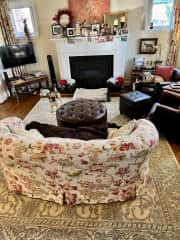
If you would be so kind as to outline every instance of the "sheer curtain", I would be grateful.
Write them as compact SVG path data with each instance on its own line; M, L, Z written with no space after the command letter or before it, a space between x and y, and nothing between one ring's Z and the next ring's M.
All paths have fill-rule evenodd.
M1 34L0 39L3 44L8 45L14 44L16 43L10 18L9 0L0 0L0 36ZM4 72L2 65L0 60L0 103L3 103L9 96L10 95L7 87L3 77L3 70ZM21 69L19 68L15 68L13 69L14 75L19 75L17 74L21 73Z
M167 64L176 66L177 61L178 53L180 49L180 0L176 0L174 6L174 29L171 42L168 56L167 60Z
M0 103L3 103L5 100L6 102L6 100L10 95L10 93L9 92L6 84L2 77L1 72L0 74Z

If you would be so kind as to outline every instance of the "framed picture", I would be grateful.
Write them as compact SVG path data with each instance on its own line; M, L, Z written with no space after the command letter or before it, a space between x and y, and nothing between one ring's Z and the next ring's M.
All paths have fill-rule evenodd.
M158 40L158 38L142 38L144 39L140 39L139 53L142 54L155 54L156 52L156 48Z
M88 31L87 27L82 27L81 30L81 35L87 37L88 35Z
M122 28L118 30L120 31L120 35L127 35L128 33L128 29L126 28Z
M53 24L52 26L51 24L52 35L61 35L62 33L62 29L61 25L57 24Z
M98 23L94 24L91 24L92 31L95 32L95 30L98 34L100 31L100 24Z
M74 28L67 28L67 37L75 37L76 35L76 29Z

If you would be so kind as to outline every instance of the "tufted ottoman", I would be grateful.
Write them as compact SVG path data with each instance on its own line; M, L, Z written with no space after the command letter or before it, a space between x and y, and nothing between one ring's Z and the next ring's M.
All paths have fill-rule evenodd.
M87 127L89 131L89 127L92 131L100 131L106 133L107 133L108 126L107 121L107 111L105 106L99 102L95 100L85 99L81 98L83 99L79 99L63 104L56 112L56 114L58 126L65 127L76 128L80 128L80 127L84 129L84 131L85 131Z
M150 108L152 104L151 97L148 95L139 91L130 91L132 92L125 93L120 95L120 112L121 114L125 114L131 118L135 118L137 119L142 117L149 112Z

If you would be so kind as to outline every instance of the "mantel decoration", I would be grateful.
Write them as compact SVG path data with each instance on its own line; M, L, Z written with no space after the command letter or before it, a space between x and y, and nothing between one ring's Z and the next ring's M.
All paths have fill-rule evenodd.
M61 25L63 28L67 27L71 27L72 25L73 20L72 11L71 11L68 9L59 9L57 13L53 18L53 19L56 23Z
M88 41L95 41L98 43L102 43L115 40L114 39L113 35L120 36L121 41L127 41L127 35L128 33L126 21L126 16L121 14L122 15L120 20L116 19L116 21L112 24L105 23L104 14L109 14L110 4L110 0L79 0L75 1L73 0L69 0L69 9L59 9L53 18L53 23L51 27L52 34L54 38L67 38L68 43L73 43L77 40L82 40L82 38L87 38Z

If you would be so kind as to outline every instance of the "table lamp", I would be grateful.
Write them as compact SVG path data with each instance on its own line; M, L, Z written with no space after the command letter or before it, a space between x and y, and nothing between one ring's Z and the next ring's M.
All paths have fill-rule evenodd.
M118 19L114 19L113 27L113 31L115 35L117 32L118 27L119 23L119 20Z
M120 21L120 27L122 28L126 27L125 26L126 19L125 16L121 16Z

